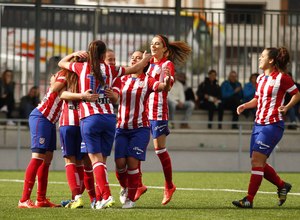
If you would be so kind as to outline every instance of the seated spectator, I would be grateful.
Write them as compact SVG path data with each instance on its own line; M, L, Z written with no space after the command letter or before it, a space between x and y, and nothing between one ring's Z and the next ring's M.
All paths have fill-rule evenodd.
M253 99L256 91L256 82L257 78L259 75L258 73L254 73L250 75L249 82L244 85L243 94L243 102L245 103ZM250 116L254 118L255 117L256 109L256 108L252 108L254 109L246 109L243 113L247 119Z
M182 119L183 123L180 124L180 128L184 128L186 129L190 128L190 127L187 122L188 122L190 118L195 107L195 105L194 101L185 99L185 93L183 84L177 79L182 79L182 74L184 73L176 73L175 76L175 80L171 90L168 95L169 118L170 122L171 121L171 128L174 128L174 123L172 123L174 119L174 115L176 110L184 110L184 115Z
M182 73L179 73L177 76L177 80L181 82L184 88L185 98L186 101L193 101L195 104L196 100L195 95L193 90L192 88L187 86L186 83L186 74Z
M238 129L238 127L236 123L239 119L238 115L236 111L237 107L241 104L241 101L243 97L243 92L241 83L238 80L238 76L236 72L237 71L231 71L228 76L228 79L223 82L221 86L222 100L223 108L226 109L231 110L232 114L232 129Z
M6 112L6 116L8 120L7 123L7 125L15 125L15 121L14 123L12 119L14 117L12 116L15 106L14 91L15 87L15 83L13 80L13 74L12 70L8 70L8 69L3 72L1 77L0 80L0 111L5 112Z
M223 109L221 101L221 89L218 83L216 78L217 74L216 70L211 69L208 73L208 75L203 82L199 84L197 91L198 101L198 106L203 109L208 110L208 120L209 122L213 121L214 111L218 111L218 121L222 123L223 117ZM208 122L208 129L212 129L212 124ZM218 127L220 129L222 128L222 124L220 123L219 122Z
M292 130L296 130L298 126L297 125L297 117L299 121L300 119L299 111L300 109L300 104L298 101L298 103L288 110L286 114L286 118L287 118L289 123L292 123L286 127L289 129ZM291 97L289 94L286 94L284 103L285 105L290 101ZM300 91L300 84L295 82L295 84ZM291 71L286 74L290 75L291 78L293 78Z
M36 108L40 101L39 92L39 88L36 86L32 86L27 95L23 96L20 101L19 114L21 119L28 119L29 115L34 108Z

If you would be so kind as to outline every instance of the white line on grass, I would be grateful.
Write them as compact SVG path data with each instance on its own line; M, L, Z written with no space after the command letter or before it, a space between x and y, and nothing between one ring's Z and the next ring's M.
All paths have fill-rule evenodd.
M246 193L248 192L244 190L226 189L219 189L201 188L176 188L177 190L188 191L212 191L229 192L233 192ZM0 179L0 182L10 182L23 183L24 181L25 180L11 179ZM67 182L50 181L47 183L52 184L66 184L67 186ZM164 187L158 186L147 186L147 188L154 189L164 189ZM270 192L262 191L258 191L258 193L265 194L276 194L276 192ZM300 193L289 193L289 195L291 195L300 196ZM110 184L110 186L120 187L120 185L118 184Z

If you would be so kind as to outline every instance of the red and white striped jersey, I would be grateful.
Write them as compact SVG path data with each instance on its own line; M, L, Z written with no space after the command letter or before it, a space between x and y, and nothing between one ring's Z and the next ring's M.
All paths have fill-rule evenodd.
M122 84L121 86L120 99L120 103L118 108L118 112L117 127L125 129L135 129L141 127L149 127L148 113L147 104L148 98L151 92L157 91L159 84L160 83L148 75L142 74L137 78L134 78L129 75L121 77Z
M82 63L77 62L71 63L69 69L74 72L79 76L79 91L82 93L89 89L93 89L93 93L98 93L100 98L95 102L83 102L85 101L80 102L79 107L80 119L81 119L94 114L114 114L114 109L112 104L108 97L107 98L104 92L106 88L112 88L115 92L119 93L119 89L114 84L114 79L119 76L124 75L125 71L124 67L109 66L104 63L100 63L100 69L105 82L105 86L101 86L99 80L95 78L95 76L91 72L90 65L86 62Z
M53 123L53 124L57 122L60 116L62 103L63 102L60 98L59 96L59 92L53 92L50 87L47 92L37 107L37 108L49 121ZM61 71L57 77L55 81L56 82L60 82L66 84L66 79L63 71Z
M292 96L298 92L298 90L292 79L289 75L275 71L268 76L261 74L257 79L257 89L255 95L258 101L255 122L259 124L271 124L283 120L281 112L280 114L277 108L283 105L286 93L288 93Z
M74 101L70 101L64 100L63 102L61 114L59 120L59 126L79 126L79 102Z
M148 102L148 106L149 112L148 114L149 120L168 120L168 101L167 99L168 93L167 91L163 91L161 92L155 92L150 94ZM153 62L153 58L150 62L150 65L148 70L146 74L147 74L152 77L156 80L163 83L166 76L163 71L166 67L170 69L171 83L170 81L171 86L173 85L174 81L175 68L173 63L165 58L163 58L163 59L156 63Z

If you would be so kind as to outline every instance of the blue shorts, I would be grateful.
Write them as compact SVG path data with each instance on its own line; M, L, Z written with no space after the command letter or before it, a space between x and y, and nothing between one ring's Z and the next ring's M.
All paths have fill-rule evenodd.
M166 120L159 120L161 121L153 120L148 121L150 122L150 128L153 139L155 139L162 135L166 135L166 136L170 134L170 132L168 126L168 121Z
M122 129L118 128L116 131L115 144L115 159L122 158L133 157L141 161L145 161L146 157L146 152L150 139L150 128L146 127L140 127L142 128L134 129Z
M59 128L60 134L60 140L62 153L63 157L74 156L77 160L81 160L83 156L81 153L81 140L82 142L80 131L80 127L78 126L62 126Z
M45 154L47 150L52 152L57 149L56 148L56 128L55 124L52 123L45 117L43 115L39 110L35 109L31 112L31 113L29 117L29 125L31 137L31 148L32 152L40 153Z
M82 140L86 145L87 153L95 154L96 153L102 153L103 156L110 156L114 140L116 125L116 118L115 114L95 114L82 119L81 118L80 124Z
M284 129L284 123L285 122L281 121L279 122L267 125L263 125L255 124L252 133L250 147L250 157L252 156L252 152L255 151L259 152L265 155L269 156L281 139L283 135Z

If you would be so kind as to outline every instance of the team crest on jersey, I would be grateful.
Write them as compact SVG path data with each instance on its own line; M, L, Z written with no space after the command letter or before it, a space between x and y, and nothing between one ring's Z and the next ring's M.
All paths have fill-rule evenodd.
M276 82L276 80L272 79L270 82L270 86L274 86Z
M44 144L45 142L45 138L41 137L40 139L39 137L39 142L40 144Z

